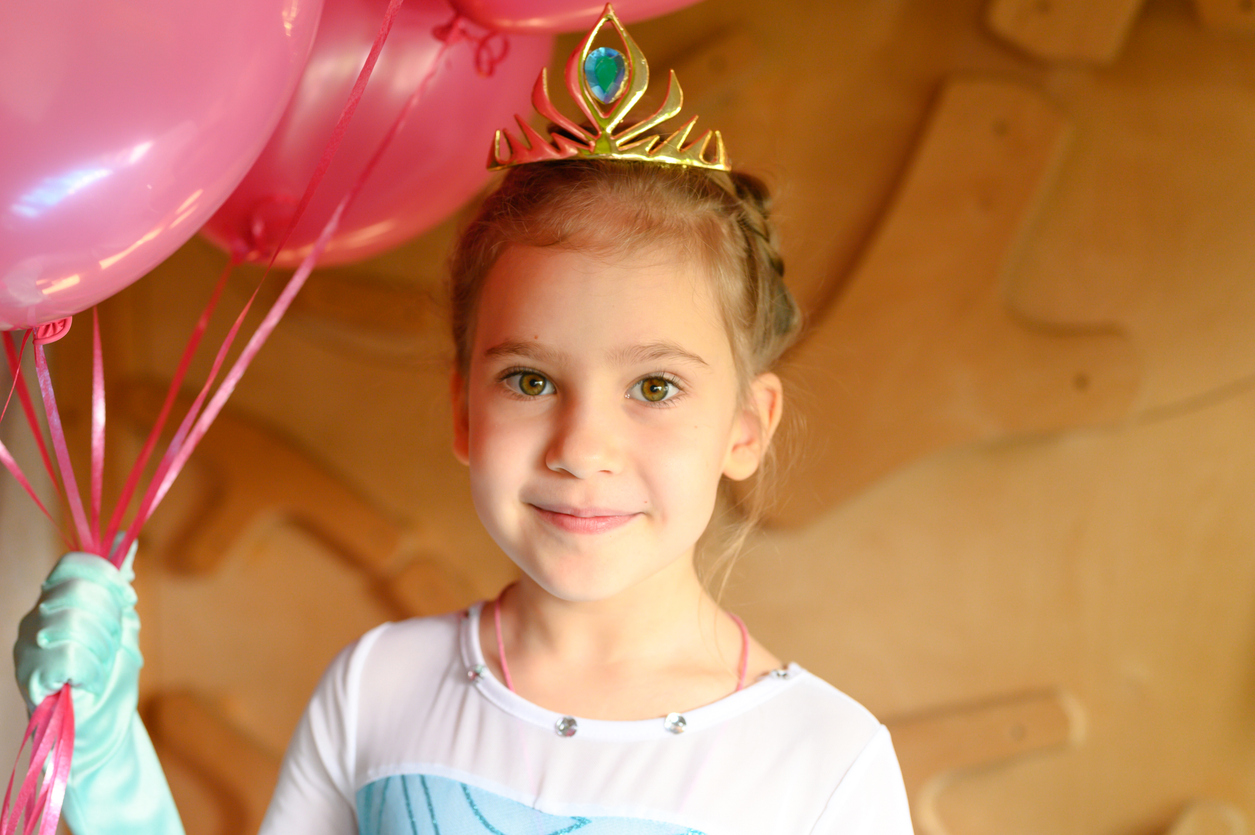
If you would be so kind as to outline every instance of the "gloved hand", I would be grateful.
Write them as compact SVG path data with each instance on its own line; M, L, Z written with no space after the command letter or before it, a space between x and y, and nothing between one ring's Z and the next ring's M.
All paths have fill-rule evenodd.
M135 550L133 546L120 571L100 556L72 552L62 557L43 585L38 605L22 619L13 655L19 688L30 710L67 682L71 683L75 720L75 744L64 809L65 818L76 835L184 835L164 774L137 711L139 670L143 663L138 644L139 620L135 610L136 596L131 586Z

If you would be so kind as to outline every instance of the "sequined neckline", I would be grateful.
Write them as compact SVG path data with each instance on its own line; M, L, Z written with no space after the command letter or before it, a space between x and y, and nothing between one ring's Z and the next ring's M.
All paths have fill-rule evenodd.
M763 704L812 675L795 663L765 675L740 690L711 703L665 717L637 720L605 720L563 715L537 705L510 690L487 669L479 639L479 621L486 604L482 602L470 607L461 618L462 679L496 707L554 737L577 737L584 740L617 741L623 742L688 737L719 725Z

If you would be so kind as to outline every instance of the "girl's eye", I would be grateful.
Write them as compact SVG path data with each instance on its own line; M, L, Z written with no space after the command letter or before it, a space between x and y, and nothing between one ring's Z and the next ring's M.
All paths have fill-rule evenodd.
M662 402L671 399L679 392L679 387L666 378L659 376L644 377L629 390L628 396L636 399L654 403Z
M553 393L554 389L552 382L542 375L535 372L524 371L511 374L505 379L510 388L520 394L530 397L534 397Z

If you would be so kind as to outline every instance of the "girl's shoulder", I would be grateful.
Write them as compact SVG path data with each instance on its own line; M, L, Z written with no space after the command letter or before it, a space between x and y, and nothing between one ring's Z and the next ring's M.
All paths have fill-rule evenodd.
M465 610L443 614L383 623L371 629L342 649L325 670L319 691L330 689L342 692L354 702L358 693L371 691L386 679L395 684L400 673L404 672L420 681L440 674L459 662L461 656L459 639L461 624L467 615Z
M837 739L857 750L881 730L882 724L871 712L853 697L794 662L763 677L779 680L785 685L759 708L773 717L775 721L792 726L822 748Z
M876 725L880 724L873 714L856 699L824 679L795 663L791 663L782 669L773 671L770 675L796 681L797 696L814 704L817 709L839 715L848 721L854 721L865 724Z
M410 649L416 643L432 648L446 645L456 650L461 625L467 616L467 610L463 609L437 615L411 618L383 623L364 634L358 642L369 642L371 651L386 651L398 649Z
M415 617L399 621L386 622L368 631L348 648L353 654L362 656L360 663L368 668L380 665L390 665L396 658L405 658L409 664L436 663L445 664L461 656L460 646L463 624L467 616L466 609L432 616Z

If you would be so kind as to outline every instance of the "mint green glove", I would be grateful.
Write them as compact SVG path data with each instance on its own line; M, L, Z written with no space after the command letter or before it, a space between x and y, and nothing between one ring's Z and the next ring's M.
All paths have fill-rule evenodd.
M65 818L76 835L183 835L184 831L158 759L137 711L139 670L143 663L138 644L139 620L135 610L136 596L132 588L134 547L119 571L100 556L76 552L63 555L44 583L38 605L21 620L14 656L18 684L30 710L67 682L71 683L75 720L75 745L64 809Z

